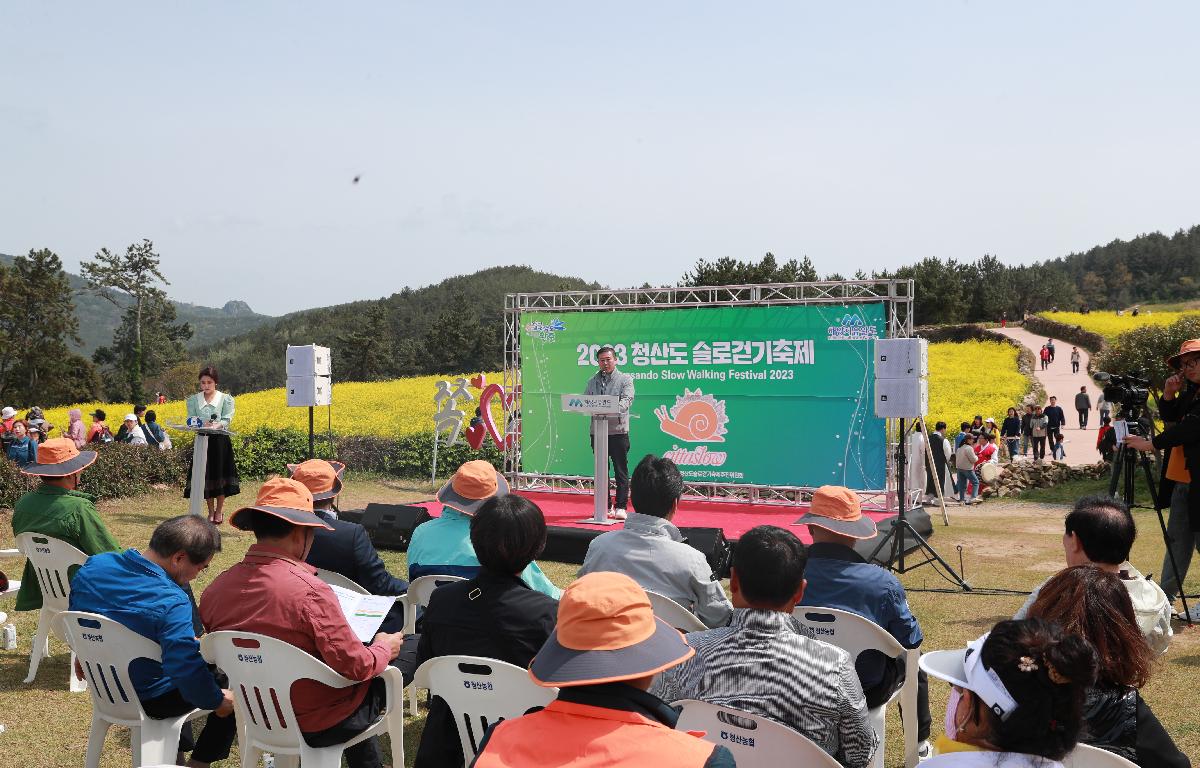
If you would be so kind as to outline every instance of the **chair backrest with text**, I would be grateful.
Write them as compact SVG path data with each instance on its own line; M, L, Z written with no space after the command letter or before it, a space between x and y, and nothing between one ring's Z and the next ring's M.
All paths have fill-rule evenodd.
M711 743L726 747L733 754L738 768L777 768L781 766L804 766L808 768L840 768L840 763L800 732L761 716L696 700L679 700L671 705L682 709L675 729L681 731L705 732L703 738Z
M161 662L161 650L159 645L105 616L77 611L64 611L56 616L57 628L74 651L83 669L94 708L109 722L130 727L138 727L143 717L143 711L129 675L128 667L134 659L142 658Z
M417 670L414 680L416 686L429 689L432 695L441 697L451 711L457 727L466 764L470 764L488 727L499 721L542 709L557 697L557 689L538 686L530 678L527 670L499 660L469 656L442 656L425 661Z
M56 538L33 532L26 532L16 536L17 546L32 564L42 593L44 610L67 611L70 591L70 568L84 564L88 556L77 548Z

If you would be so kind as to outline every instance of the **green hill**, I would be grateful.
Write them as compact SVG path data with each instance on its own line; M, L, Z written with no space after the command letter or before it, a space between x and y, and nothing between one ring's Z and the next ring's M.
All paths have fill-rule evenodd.
M286 345L315 344L331 347L335 381L372 381L412 375L498 369L503 365L503 300L507 293L594 289L600 286L579 279L540 272L526 266L503 266L451 278L419 289L406 288L385 298L295 312L254 329L197 349L196 357L219 367L222 386L239 393L281 386L285 378L283 359Z
M222 338L244 332L273 320L273 317L256 313L244 301L230 301L220 308L206 307L188 303L173 301L179 322L188 322L194 332L189 347L210 344ZM82 343L75 349L89 359L96 348L111 343L114 330L120 325L124 305L119 308L104 298L84 292L87 283L81 276L67 272L67 276L74 293L75 315L79 321L79 334ZM14 256L0 254L0 264L11 266Z

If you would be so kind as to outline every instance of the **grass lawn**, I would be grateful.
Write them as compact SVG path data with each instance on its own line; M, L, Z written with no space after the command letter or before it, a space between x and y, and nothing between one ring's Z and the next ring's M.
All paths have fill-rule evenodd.
M937 526L932 542L942 555L957 567L961 547L966 579L975 587L1028 590L1062 567L1061 534L1065 503L1088 491L1069 484L1053 489L1054 497L1039 501L991 501L970 509L951 508L951 527ZM66 687L68 653L60 642L52 641L53 657L43 661L36 681L28 686L21 684L27 670L30 641L36 627L36 613L10 614L20 633L18 651L0 651L0 720L7 730L0 736L0 764L7 767L78 766L82 763L90 719L90 697L86 694L67 694ZM931 591L950 586L928 565L901 577L926 636L925 649L960 647L1015 611L1024 599L1021 595L989 595ZM1187 630L1176 624L1176 637L1143 695L1182 750L1196 760L1200 755L1200 688L1195 684L1200 666L1200 630ZM120 542L143 549L156 522L187 509L176 491L162 491L138 498L102 503L99 508ZM372 501L397 502L430 497L430 487L354 475L348 479L342 506L357 509ZM1159 573L1163 547L1152 511L1136 512L1141 533L1132 562L1145 573ZM224 550L194 585L199 594L214 576L241 558L253 537L225 526ZM107 768L129 765L128 731L111 729L101 764ZM887 748L889 768L902 765L899 719L894 707L889 714ZM948 688L935 682L931 687L931 706L935 735L940 732ZM545 572L562 587L573 580L577 565L542 562ZM406 753L410 765L424 714L406 721ZM385 551L380 554L395 573L406 572L405 554ZM0 512L0 547L13 547L8 511ZM1187 586L1190 594L1200 591L1200 569L1194 569ZM238 500L252 501L257 484L247 484ZM20 577L14 561L6 561L6 573ZM237 765L236 753L224 766ZM11 610L12 597L1 607Z

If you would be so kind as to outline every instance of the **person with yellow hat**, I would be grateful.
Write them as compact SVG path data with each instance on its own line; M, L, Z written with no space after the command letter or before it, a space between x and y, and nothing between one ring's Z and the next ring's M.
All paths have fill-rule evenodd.
M443 506L439 517L416 527L408 548L409 578L413 580L428 575L451 575L471 579L479 573L480 563L470 539L470 521L479 508L491 498L509 494L508 480L487 461L474 459L463 464L439 492L436 498ZM531 588L557 599L563 592L549 580L536 562L531 562L520 574L521 579Z
M121 550L120 545L100 517L95 506L96 497L78 490L82 471L96 461L97 455L95 451L79 451L70 438L52 438L39 446L37 462L21 468L21 473L41 478L40 486L20 497L14 507L12 523L14 536L31 531L62 540L88 555ZM31 562L27 561L15 607L19 611L41 609L42 594Z
M305 561L315 568L339 573L375 595L396 596L407 594L408 582L392 575L387 569L362 525L338 518L332 511L337 498L342 491L345 466L342 462L319 459L311 459L301 463L287 465L291 478L305 485L312 494L314 513L330 526L330 530L315 528L313 542ZM397 601L380 627L385 632L399 631L404 624L404 607ZM412 639L411 647L415 655L415 639Z
M330 526L314 513L312 494L303 484L293 479L274 477L264 482L253 505L236 510L229 520L235 528L254 531L255 541L241 561L219 575L204 592L198 609L207 631L236 630L264 634L290 644L320 660L342 676L360 682L343 688L332 688L310 680L299 680L292 688L291 699L300 729L310 746L328 746L341 743L366 729L384 713L386 696L380 672L399 655L404 637L399 633L379 633L365 646L353 632L332 589L304 561L316 530ZM350 768L375 768L382 765L375 736L346 749L345 755Z
M1160 450L1168 452L1163 467L1158 497L1159 509L1169 507L1167 530L1168 548L1161 571L1162 576L1160 586L1171 599L1180 594L1194 551L1200 551L1200 395L1200 338L1183 341L1178 352L1168 357L1165 363L1177 372L1166 379L1159 403L1161 417L1167 426L1152 439L1129 434L1124 445L1136 451ZM1200 621L1200 603L1193 603L1189 610L1191 621Z
M559 688L559 696L543 710L497 723L489 730L472 765L476 768L547 768L569 765L578 768L646 767L665 768L727 768L736 764L729 751L686 732L674 730L678 714L660 699L648 692L656 674L689 660L695 653L677 630L655 616L645 591L626 575L596 571L579 578L566 589L559 604L556 628L529 665L529 675L538 686Z
M808 512L795 521L794 525L807 525L814 543L808 549L807 587L799 605L841 609L865 617L884 629L906 648L918 648L924 640L920 625L910 609L903 586L890 571L867 562L855 549L855 543L876 537L877 529L873 520L862 513L858 495L851 489L839 486L823 486L814 491ZM869 710L882 706L904 682L904 657L888 658L880 654L866 654L857 661L856 667ZM931 725L927 678L922 672L918 677L917 714L919 753L928 756Z

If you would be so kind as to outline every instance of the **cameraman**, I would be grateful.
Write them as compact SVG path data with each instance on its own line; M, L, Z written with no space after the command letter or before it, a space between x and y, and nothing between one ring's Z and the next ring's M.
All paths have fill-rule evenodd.
M1158 504L1160 509L1169 504L1170 509L1167 528L1170 551L1163 564L1161 586L1169 597L1180 593L1192 556L1193 549L1200 549L1200 338L1183 342L1178 353L1166 359L1166 363L1178 372L1166 380L1160 401L1160 415L1168 426L1152 440L1132 435L1126 438L1125 445L1136 450L1167 450ZM1193 621L1200 617L1200 605L1192 607ZM1180 572L1175 574L1171 554Z

